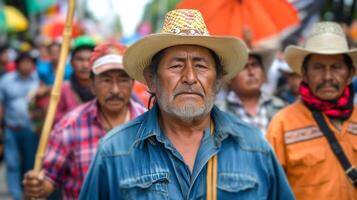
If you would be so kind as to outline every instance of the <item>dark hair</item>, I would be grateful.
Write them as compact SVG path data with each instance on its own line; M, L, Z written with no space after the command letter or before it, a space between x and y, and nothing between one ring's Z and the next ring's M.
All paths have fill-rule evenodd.
M1 54L8 50L9 49L9 45L5 44L4 44L0 46L0 54Z
M254 54L249 54L250 57L252 57L257 60L260 65L263 69L265 69L263 65L262 57L260 55L256 54L252 53Z
M95 75L93 71L91 69L90 74L90 79L93 80L94 80Z
M350 71L351 70L354 68L353 62L351 58L348 54L342 54L344 61ZM310 61L311 57L314 54L310 54L306 56L303 61L302 66L303 72L307 72L308 62Z
M31 56L30 53L26 52L21 52L17 57L15 60L16 66L17 68L19 64L22 60L28 59L30 60L35 64L36 64L36 60L37 61L35 57Z
M96 46L88 45L81 45L83 46L79 46L76 48L72 49L71 53L72 57L73 58L76 53L80 51L85 50L93 51L95 47Z
M164 55L165 51L168 48L165 48L157 53L152 57L151 62L149 65L150 71L150 73L152 77L156 77L157 72L159 64ZM216 75L217 79L220 79L222 77L223 73L223 67L220 60L218 56L213 50L209 49L208 49L213 58L214 59L217 76Z
M47 46L48 51L52 51L50 50L54 47L58 47L61 48L61 43L58 41L54 41Z

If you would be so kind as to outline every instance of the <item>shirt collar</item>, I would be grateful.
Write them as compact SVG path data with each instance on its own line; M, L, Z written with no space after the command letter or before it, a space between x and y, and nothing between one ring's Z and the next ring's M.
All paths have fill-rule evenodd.
M34 80L35 78L35 74L33 71L26 79L22 79L20 74L17 70L15 73L15 78L18 80Z
M99 103L97 99L98 98L94 98L91 102L88 108L88 112L92 114L91 115L95 117L95 119L99 121L99 117L98 119L99 113ZM132 99L130 99L128 104L129 108L128 107L130 114L130 120L131 120L137 117L138 113L140 112L138 107L141 106Z
M163 132L161 130L158 120L158 116L159 108L156 103L146 114L148 115L143 122L138 132L137 136L136 141L140 142L150 138L154 136L160 142L165 144L169 143L166 141L167 139ZM240 131L233 130L234 125L232 125L232 116L219 110L218 107L214 106L211 112L211 116L214 122L215 136L216 141L219 145L226 137L231 136L237 139L240 138Z
M242 103L238 95L233 91L229 91L226 98L228 103L231 104L236 104L240 106L242 105ZM261 90L261 94L259 100L259 105L262 105L272 100L272 96L262 91Z

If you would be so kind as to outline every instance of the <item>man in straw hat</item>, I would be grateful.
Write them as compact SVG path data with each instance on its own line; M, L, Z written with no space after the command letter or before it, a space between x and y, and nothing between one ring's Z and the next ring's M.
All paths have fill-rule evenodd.
M307 38L304 47L290 46L285 50L285 58L287 62L295 72L302 75L302 82L299 89L302 101L293 104L280 111L273 119L269 127L267 137L272 144L280 161L284 168L297 199L341 199L346 200L357 199L357 172L355 167L357 163L357 111L353 106L353 94L351 86L351 80L355 73L355 66L357 66L357 50L349 50L345 35L338 24L331 22L321 22L314 25L310 34Z
M287 180L271 149L258 130L221 111L212 104L222 81L232 78L246 63L248 51L241 40L231 37L214 37L209 35L201 15L197 10L172 10L167 13L162 32L148 36L133 44L124 55L124 66L129 75L136 80L147 84L156 101L152 109L130 123L112 131L107 137L103 138L81 191L80 199L201 199L255 199L259 198L272 199L293 199Z
M275 56L275 51L272 49L257 49L251 51L249 54L248 61L244 68L233 78L229 82L227 95L222 99L217 100L215 104L223 110L232 113L242 120L259 128L263 134L265 134L269 122L276 113L286 105L280 98L273 96L261 89L266 80L266 74Z
M99 140L102 137L110 130L116 126L125 123L143 113L146 109L139 104L131 100L131 92L134 81L123 69L122 61L122 57L125 47L117 45L103 44L96 47L91 56L90 62L92 67L91 75L92 81L92 89L96 98L76 108L62 118L55 127L51 134L44 159L44 170L39 174L33 171L29 171L25 176L23 181L26 197L44 198L48 197L56 188L62 189L62 195L63 199L78 199L79 194L82 183L90 165L91 161L95 154Z

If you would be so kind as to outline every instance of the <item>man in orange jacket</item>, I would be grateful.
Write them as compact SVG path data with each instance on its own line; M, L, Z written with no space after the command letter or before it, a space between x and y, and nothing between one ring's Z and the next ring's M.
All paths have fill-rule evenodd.
M357 110L353 106L353 90L350 82L355 73L355 66L357 66L357 50L349 50L345 35L338 24L330 22L323 22L315 24L303 47L291 46L286 49L285 54L286 61L295 72L302 75L303 79L299 89L301 101L293 104L278 112L269 125L267 136L276 152L278 158L283 166L297 199L316 199L333 200L337 199L344 200L357 199L357 172L355 167L357 163Z

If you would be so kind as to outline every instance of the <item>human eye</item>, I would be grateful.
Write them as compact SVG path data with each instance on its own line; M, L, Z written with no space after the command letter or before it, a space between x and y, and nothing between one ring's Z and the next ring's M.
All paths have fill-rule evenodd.
M339 63L334 64L332 65L332 69L337 70L343 69L344 65Z
M312 65L311 69L312 68L314 70L321 70L325 67L322 65L317 63L317 64Z
M183 65L177 64L173 64L175 65L172 65L168 68L179 68Z
M131 79L128 77L122 77L118 79L118 81L120 84L124 84L129 83Z
M100 80L101 83L110 83L111 81L112 80L108 77L102 77Z
M199 69L205 69L208 68L204 65L200 64L196 64L195 67Z
M170 64L169 63L168 69L172 70L176 70L174 71L182 69L184 67L183 63L179 62L174 62Z

